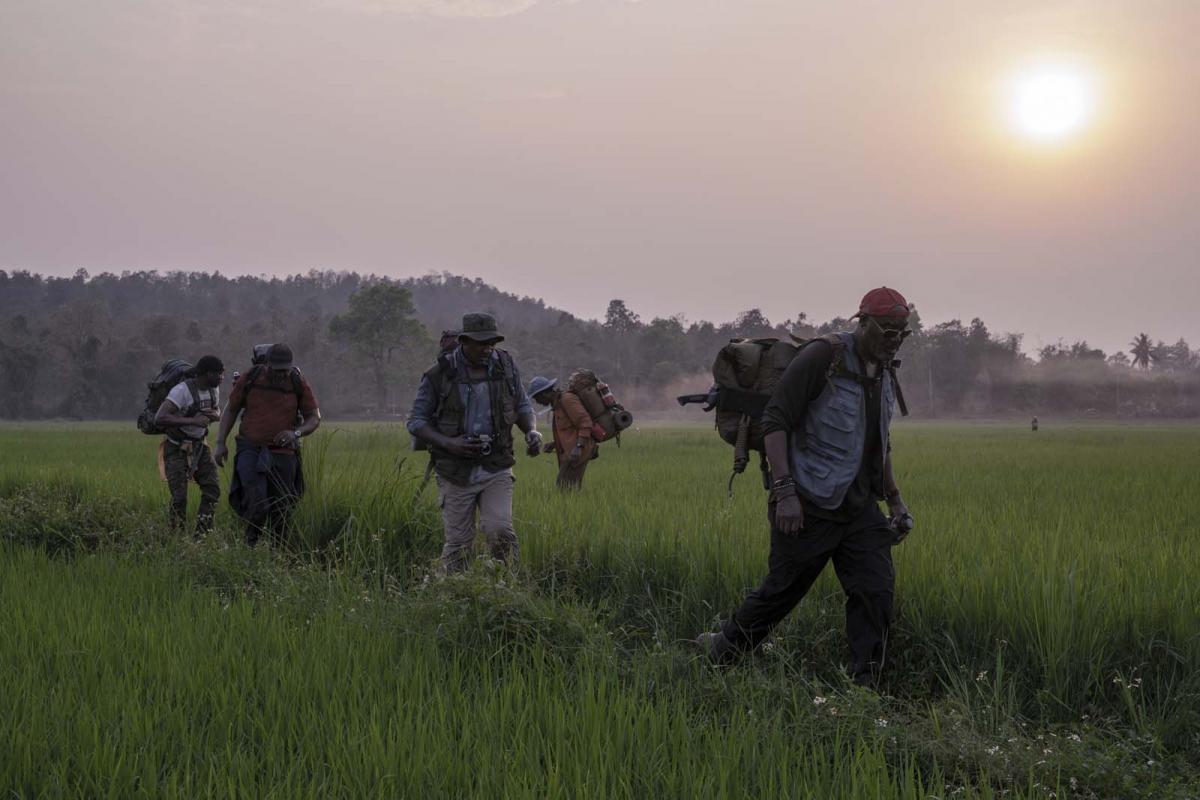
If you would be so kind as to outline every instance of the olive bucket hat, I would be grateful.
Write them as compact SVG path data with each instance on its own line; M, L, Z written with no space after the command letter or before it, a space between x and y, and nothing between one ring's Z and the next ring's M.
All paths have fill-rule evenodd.
M495 316L485 313L468 313L463 316L460 338L465 337L482 342L499 342L505 339L498 331Z

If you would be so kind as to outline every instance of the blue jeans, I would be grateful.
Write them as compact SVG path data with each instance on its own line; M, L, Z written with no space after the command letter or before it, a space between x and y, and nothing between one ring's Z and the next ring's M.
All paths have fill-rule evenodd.
M269 448L250 445L239 441L235 459L235 481L240 491L237 511L246 523L246 542L252 546L257 543L261 533L267 531L274 544L282 544L291 513L299 497L297 478L299 470L297 454L271 452Z

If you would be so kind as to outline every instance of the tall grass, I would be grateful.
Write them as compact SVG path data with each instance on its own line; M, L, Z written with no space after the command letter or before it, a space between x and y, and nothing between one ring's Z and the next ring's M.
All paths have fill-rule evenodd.
M735 671L707 669L680 643L730 611L765 570L767 539L762 493L752 466L729 500L723 491L731 454L707 429L666 428L635 431L591 466L582 495L559 495L550 459L520 460L515 505L524 561L517 575L486 571L448 582L429 578L441 539L433 485L418 497L422 467L398 425L324 429L304 455L311 490L299 509L291 557L237 546L235 521L222 509L218 535L199 548L171 541L164 532L166 493L153 470L153 440L104 426L0 427L0 537L60 552L99 552L72 565L11 552L4 557L4 687L7 719L36 733L14 739L0 775L25 793L147 793L256 794L268 786L292 794L669 795L922 796L941 793L1046 795L1114 796L1190 796L1200 765L1200 541L1188 501L1200 495L1200 429L1093 426L1030 433L1014 426L912 425L897 430L894 460L919 529L895 553L899 579L893 666L878 699L845 686L842 595L833 575L823 576L765 653ZM110 669L115 697L169 735L157 762L115 706L104 706L91 672L72 673L55 660L78 634ZM72 704L94 709L94 726L47 727ZM181 690L172 676L190 659L207 678ZM57 765L53 784L28 777L30 758ZM52 674L62 684L60 707L39 711ZM127 663L131 682L122 682L120 659L132 646L150 654ZM79 765L97 746L112 758ZM367 749L357 757L341 736Z

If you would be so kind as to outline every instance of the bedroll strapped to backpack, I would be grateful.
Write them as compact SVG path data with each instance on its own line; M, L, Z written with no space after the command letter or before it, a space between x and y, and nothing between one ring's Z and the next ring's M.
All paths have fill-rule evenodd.
M578 396L586 411L593 421L592 439L597 443L615 439L619 443L621 432L633 425L633 415L616 401L608 385L599 379L593 371L585 369L578 369L568 378L566 390Z
M181 359L172 359L163 364L157 376L147 384L148 392L143 408L137 418L136 423L139 430L148 435L161 435L168 432L164 429L159 427L155 421L158 410L174 386L192 376L193 364ZM192 409L199 406L198 391L194 383L189 384L192 395Z
M800 349L817 339L804 340L794 336L787 340L768 338L732 340L719 351L712 368L714 385L706 395L686 395L678 398L681 405L694 402L704 402L706 410L714 410L716 429L723 440L734 447L733 465L727 489L731 496L733 480L747 468L750 450L759 452L765 487L767 467L761 417L777 383ZM827 378L847 377L860 382L868 380L845 367L843 340L835 334L819 337L831 345L833 353ZM907 416L907 409L894 372L897 362L885 368L891 372L901 413Z

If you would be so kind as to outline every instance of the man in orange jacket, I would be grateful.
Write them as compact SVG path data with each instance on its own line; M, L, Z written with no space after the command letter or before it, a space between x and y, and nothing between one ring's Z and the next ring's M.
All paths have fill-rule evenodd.
M535 402L553 408L553 443L546 446L546 452L554 451L557 455L560 470L555 484L563 490L580 488L588 462L597 455L597 445L593 439L594 422L587 412L580 398L572 392L557 389L557 380L537 376L531 380L528 393Z

